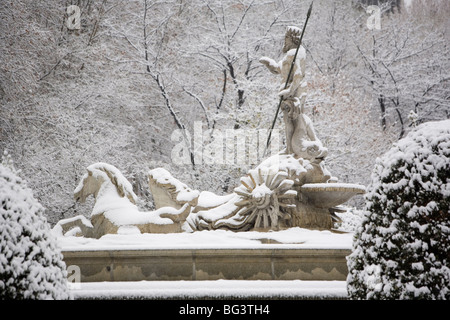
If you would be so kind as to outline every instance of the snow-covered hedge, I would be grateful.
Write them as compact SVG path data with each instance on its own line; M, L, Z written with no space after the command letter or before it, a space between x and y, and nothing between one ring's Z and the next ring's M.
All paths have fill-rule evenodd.
M353 252L348 258L349 273L347 283L349 296L354 299L450 299L450 293L450 161L450 119L445 121L425 123L399 141L382 157L377 160L372 176L372 181L366 196L366 210L361 225L356 232L353 244Z
M33 196L31 191L22 179L18 177L15 170L5 166L0 161L0 299L66 299L71 297L67 288L65 264L62 260L62 254L51 234L51 230L43 214L44 209Z

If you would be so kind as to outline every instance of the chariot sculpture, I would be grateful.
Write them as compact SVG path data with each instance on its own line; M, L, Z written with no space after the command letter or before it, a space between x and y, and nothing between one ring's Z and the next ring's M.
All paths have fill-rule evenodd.
M154 199L156 210L149 212L140 212L136 205L137 197L133 191L131 185L118 169L109 164L99 163L89 166L74 193L75 200L83 202L90 194L97 199L89 220L83 216L61 220L55 228L60 228L63 234L99 238L106 234L113 234L131 230L142 233L171 233L223 229L239 232L253 230L265 231L272 230L280 230L293 227L324 230L332 230L334 221L339 219L336 213L340 210L337 206L345 202L355 195L365 193L365 187L360 185L340 183L326 170L324 161L329 151L322 144L315 133L312 121L305 114L306 89L305 70L305 51L301 44L301 29L294 27L288 27L285 36L284 57L278 62L266 57L259 59L271 72L281 76L281 85L278 93L284 117L286 137L286 150L268 158L241 178L239 183L231 194L217 195L211 192L194 190L175 178L166 169L158 168L148 171L149 187Z

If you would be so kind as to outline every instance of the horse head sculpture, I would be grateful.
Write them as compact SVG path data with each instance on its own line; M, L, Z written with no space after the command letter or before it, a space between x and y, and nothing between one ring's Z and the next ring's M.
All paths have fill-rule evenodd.
M118 196L127 198L132 204L136 204L137 197L133 190L131 185L129 182L116 167L105 163L97 163L87 167L87 173L82 178L74 193L75 200L84 203L86 199L89 195L93 195L97 199L99 195L104 194L108 191L117 193Z
M134 230L139 233L166 233L181 232L184 223L190 212L191 206L187 203L179 208L167 207L162 207L155 211L143 212L139 210L136 204L137 198L130 183L115 166L104 163L96 163L87 167L87 171L83 176L78 185L74 191L74 197L76 201L85 202L86 198L92 194L95 198L95 204L90 217L90 221L86 221L85 216L79 216L62 220L58 223L58 227L64 234L75 228L79 228L77 235L98 238L106 234L111 234L120 233L120 227L126 227L127 232Z

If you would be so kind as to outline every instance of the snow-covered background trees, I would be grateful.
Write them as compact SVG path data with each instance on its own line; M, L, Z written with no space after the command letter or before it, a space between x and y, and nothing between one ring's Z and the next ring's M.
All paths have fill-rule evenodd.
M277 82L258 62L259 57L280 55L285 29L289 25L302 25L310 1L286 0L253 1L249 0L175 0L159 1L87 0L45 1L17 0L0 5L0 61L0 151L8 150L39 201L45 208L49 222L88 212L92 206L89 202L85 207L75 204L72 193L85 168L92 163L105 162L113 164L130 180L144 207L153 207L145 175L148 169L163 166L179 179L196 189L225 193L232 189L251 164L228 163L214 164L199 163L192 144L190 161L182 166L174 164L171 152L179 140L170 139L175 130L187 129L192 143L195 122L202 124L203 145L213 141L215 132L239 129L269 129L277 104ZM308 95L306 105L320 139L330 151L326 166L340 181L367 184L376 159L416 124L449 117L449 105L448 0L413 0L407 8L398 1L394 10L382 6L381 29L368 29L367 23L366 1L336 1L316 0L304 40L307 56ZM69 4L80 7L80 29L74 29L67 25ZM282 130L282 118L276 125Z

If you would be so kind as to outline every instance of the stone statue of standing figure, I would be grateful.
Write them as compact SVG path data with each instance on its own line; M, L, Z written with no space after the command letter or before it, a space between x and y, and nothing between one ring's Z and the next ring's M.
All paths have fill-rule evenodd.
M295 62L293 62L296 50L299 45L300 39L301 29L291 26L287 28L283 50L284 56L281 61L277 62L270 58L262 57L259 61L266 66L272 73L281 75L281 83L280 90L278 94L282 99L281 110L282 108L285 125L286 137L286 153L317 162L322 161L326 156L328 152L317 137L314 130L311 119L304 114L304 108L306 97L306 91L307 83L305 79L305 63L306 53L304 47L300 46ZM293 63L294 65L290 75L288 74Z

